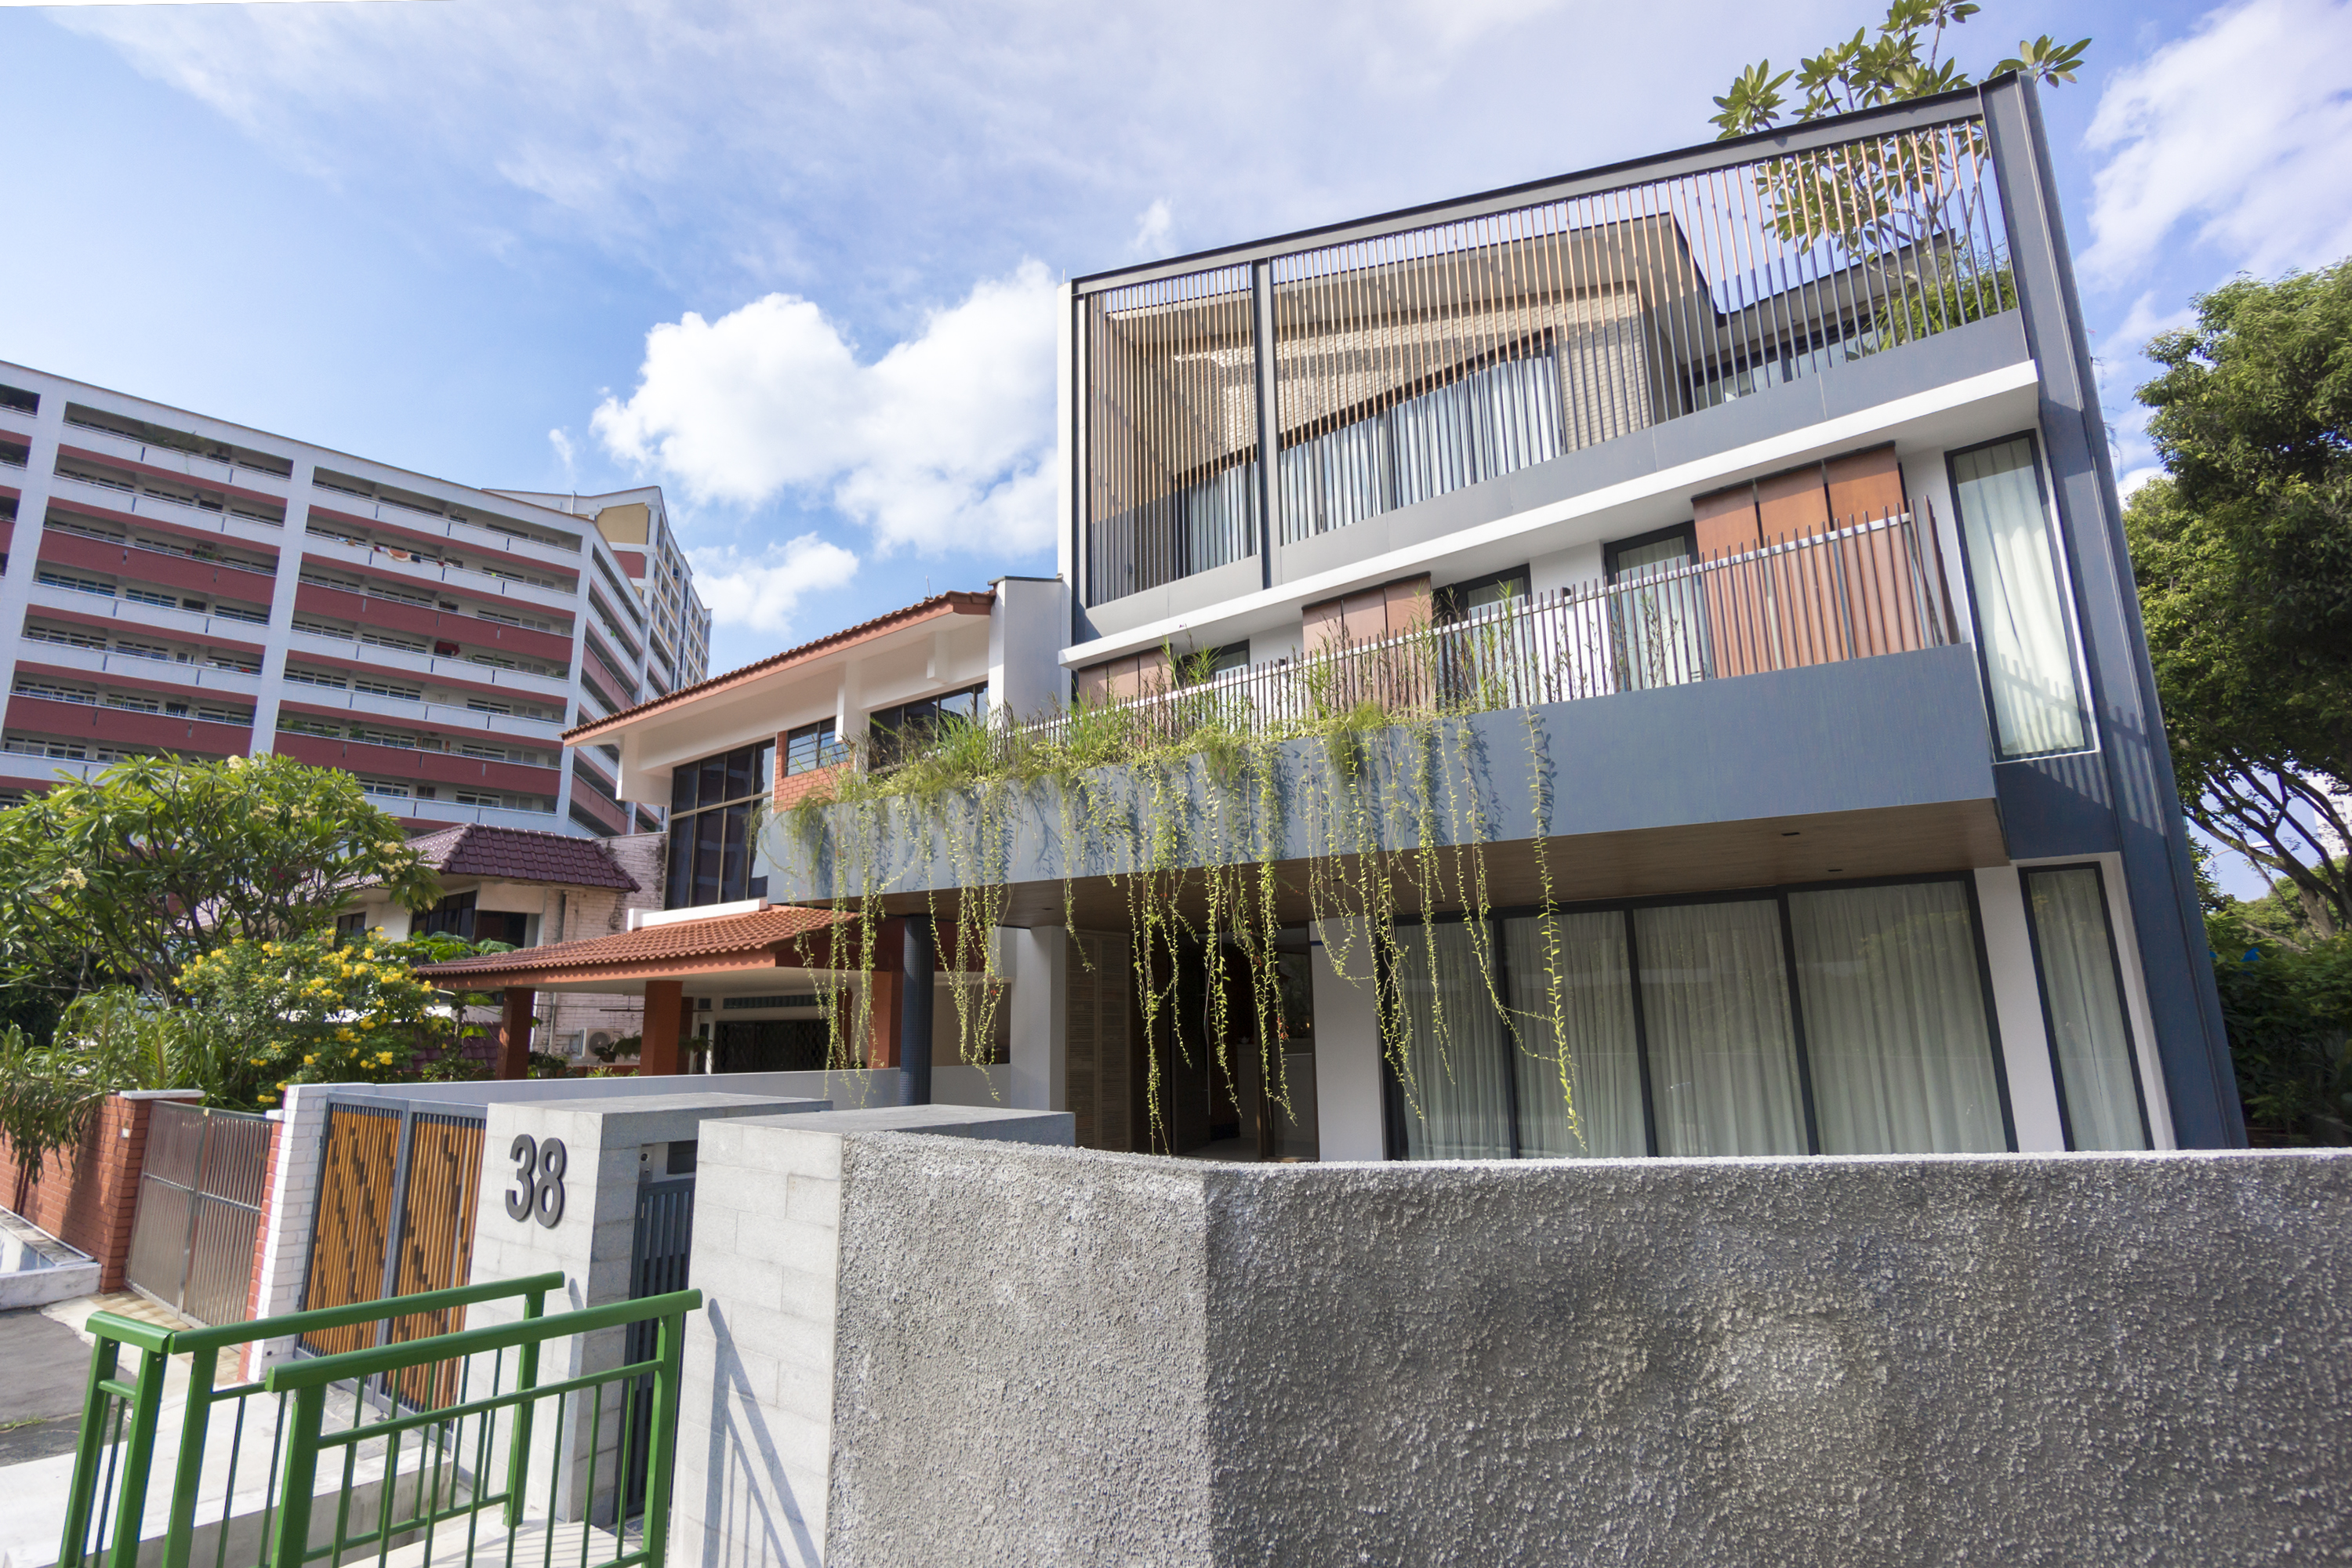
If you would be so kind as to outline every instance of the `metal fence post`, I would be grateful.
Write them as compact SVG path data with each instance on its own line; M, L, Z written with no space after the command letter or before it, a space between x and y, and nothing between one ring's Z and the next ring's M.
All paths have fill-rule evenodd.
M164 1543L163 1568L188 1568L204 1450L219 1352L219 1346L207 1343L192 1350L189 1383L184 1405L181 1441Z
M504 1517L509 1531L520 1527L522 1521L535 1400L525 1398L518 1403L512 1434ZM517 1392L524 1392L537 1387L540 1341L534 1337L518 1347ZM543 1287L531 1289L525 1296L523 1317L526 1321L543 1316L545 1293ZM562 1433L558 1431L559 1457Z
M150 1471L163 1384L168 1363L168 1336L158 1331L158 1342L152 1347L142 1346L140 1373L132 1398L130 1427L122 1460L122 1477L113 1546L110 1557L111 1568L137 1568Z
M644 1542L647 1568L665 1568L682 1359L683 1313L664 1316L658 1321L659 1369L655 1378L652 1443L644 1513Z
M69 1488L67 1515L58 1559L59 1568L78 1568L86 1558L87 1534L99 1485L100 1457L104 1447L105 1384L114 1377L119 1363L120 1343L100 1331L95 1336L86 1387L84 1413Z
M326 1385L312 1384L295 1391L291 1432L288 1439L274 1541L268 1560L268 1568L300 1568L307 1555L320 1434L323 1420Z

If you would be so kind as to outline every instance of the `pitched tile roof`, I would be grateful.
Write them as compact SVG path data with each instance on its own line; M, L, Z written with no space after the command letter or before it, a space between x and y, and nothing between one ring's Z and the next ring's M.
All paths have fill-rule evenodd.
M561 833L475 824L446 828L411 838L410 844L436 873L636 891L641 885L621 867L603 841Z
M576 743L615 724L661 708L681 703L701 695L835 648L856 643L884 631L943 614L987 614L996 596L992 588L985 591L948 591L800 646L614 712L609 716L589 720L563 732L566 743Z
M570 970L591 970L618 965L638 966L677 961L684 963L778 949L799 936L855 918L842 911L779 905L764 910L665 924L593 939L530 948L418 967L416 973L429 979L496 981L505 975Z

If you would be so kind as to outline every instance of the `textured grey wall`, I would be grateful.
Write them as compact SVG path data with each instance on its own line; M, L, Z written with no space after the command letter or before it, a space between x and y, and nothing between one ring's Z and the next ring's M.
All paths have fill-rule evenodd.
M844 1148L829 1563L2271 1563L2341 1560L2352 1518L2352 1156L2271 1154L1285 1167L1218 1166L950 1140L867 1135Z

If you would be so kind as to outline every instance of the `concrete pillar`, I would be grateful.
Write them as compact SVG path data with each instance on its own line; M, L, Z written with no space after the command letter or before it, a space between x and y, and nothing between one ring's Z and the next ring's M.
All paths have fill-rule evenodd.
M1349 933L1343 921L1319 923L1315 933L1318 947L1313 965L1318 1147L1321 1160L1381 1160L1386 1157L1381 1049L1375 988L1368 973L1360 977L1337 974L1327 958L1333 946L1353 934L1346 951L1358 968L1368 970L1371 960L1367 935L1360 928Z
M683 995L682 982L650 980L646 983L644 1016L639 1070L640 1076L676 1075L681 1071L681 1027Z
M531 988L510 986L504 992L495 1078L503 1080L527 1079L530 1075L529 1056L535 993Z
M932 1037L934 1002L933 974L936 967L933 926L929 916L908 916L904 927L899 1065L905 1088L901 1103L911 1106L927 1105L932 1101Z
M1042 927L1012 931L1013 970L1010 997L1010 1104L1021 1109L1065 1110L1067 1106L1067 1041L1069 936L1061 927Z

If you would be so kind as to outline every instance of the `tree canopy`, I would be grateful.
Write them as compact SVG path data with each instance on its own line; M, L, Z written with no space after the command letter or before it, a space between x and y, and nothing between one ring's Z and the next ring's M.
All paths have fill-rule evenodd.
M2185 808L2202 829L2294 888L2317 934L2352 930L2352 878L2343 856L2352 820L2346 785L2352 781L2352 261L2267 283L2242 278L2198 299L2196 324L2158 337L2145 351L2164 370L2137 394L2152 412L2147 429L2168 473L2134 492L2125 516L2154 667Z
M1802 96L1791 117L1798 123L1970 86L1971 77L1943 54L1944 34L1979 13L1981 7L1966 0L1894 0L1874 39L1866 27L1801 59L1798 68L1775 73L1768 58L1745 69L1715 102L1719 111L1711 119L1723 141L1780 125L1789 103L1783 90L1792 80ZM2016 71L2050 85L2074 80L2091 38L2062 45L2046 34L2032 41L2019 41L2016 54L1998 61L1988 77Z
M436 879L409 847L398 820L369 803L352 775L272 755L215 762L147 757L118 763L89 781L62 780L45 794L0 814L0 973L21 984L70 970L85 988L108 978L134 981L145 991L169 995L188 963L229 942L285 941L320 931L358 887L379 885L413 908L431 903L439 894Z

